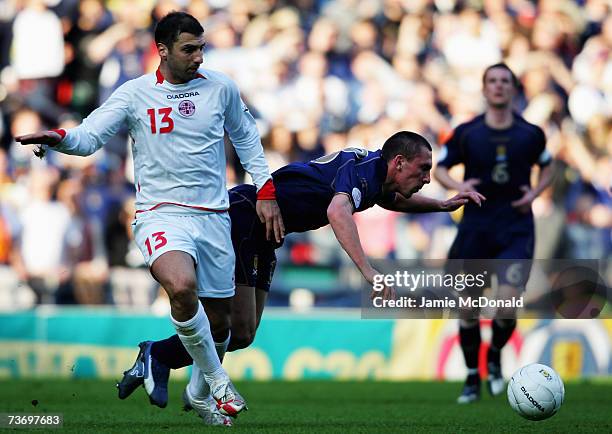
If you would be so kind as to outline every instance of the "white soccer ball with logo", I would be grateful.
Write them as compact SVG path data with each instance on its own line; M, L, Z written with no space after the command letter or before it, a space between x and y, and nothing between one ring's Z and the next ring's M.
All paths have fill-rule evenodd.
M559 409L564 399L565 392L563 383L559 375L551 368L542 364L533 363L525 366L516 371L513 375L508 384L507 393L509 402L511 406L518 414L527 419L532 420L541 420L546 419L554 415Z

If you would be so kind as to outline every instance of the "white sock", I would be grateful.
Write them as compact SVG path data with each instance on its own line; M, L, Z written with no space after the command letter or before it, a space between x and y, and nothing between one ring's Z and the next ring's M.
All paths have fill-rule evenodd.
M210 395L210 388L198 366L194 363L192 366L192 370L190 380L188 384L189 392L192 397L197 399L202 400L206 398Z
M228 333L228 336L224 341L220 342L215 342L215 347L220 361L223 362L223 359L228 347L231 337L231 329Z
M191 396L200 400L207 398L210 394L210 388L200 370L195 363L193 365L190 380L188 385ZM215 346L217 354L221 362L228 347L231 336L231 331L230 331L227 338L222 342L215 342Z
M179 337L185 348L192 358L208 384L210 384L214 378L227 375L222 367L211 335L210 326L208 319L201 304L198 301L198 310L194 317L184 322L177 321L172 317L172 321Z

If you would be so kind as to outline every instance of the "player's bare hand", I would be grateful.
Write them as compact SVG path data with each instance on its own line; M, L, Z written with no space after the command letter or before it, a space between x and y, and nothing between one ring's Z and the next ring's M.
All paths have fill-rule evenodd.
M474 203L479 206L481 206L482 202L486 200L485 196L475 191L468 192L462 192L445 201L441 201L441 210L444 211L451 212L456 210L462 206L466 205L470 201Z
M385 286L382 290L378 291L374 290L371 291L370 298L372 300L377 297L382 297L384 301L385 300L396 300L397 296L396 291L394 287Z
M377 276L381 277L382 275L375 269L368 265L364 271L363 270L363 275L373 288L370 294L370 299L372 300L376 297L381 297L385 300L396 300L396 293L395 288L390 286L384 285L382 289L380 289L381 282L376 282L376 278Z
M15 137L15 140L23 145L35 144L44 145L48 146L53 147L59 144L62 140L62 136L58 133L54 131L43 131L39 132Z
M519 199L515 201L511 202L511 205L518 210L523 213L527 213L530 211L532 202L535 198L533 191L527 186L522 186L520 191L523 191L523 196Z
M470 178L461 183L458 188L459 192L472 192L470 191L476 192L476 188L475 187L481 183L481 180L476 178Z
M256 207L256 211L260 221L266 225L266 238L269 240L275 239L277 243L281 242L285 235L285 229L281 213L276 200L257 200Z

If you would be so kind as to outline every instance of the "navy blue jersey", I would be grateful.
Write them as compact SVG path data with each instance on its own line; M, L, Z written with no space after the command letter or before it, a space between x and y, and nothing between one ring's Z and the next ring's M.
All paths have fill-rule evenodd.
M328 224L327 209L334 195L340 193L348 196L356 212L370 208L380 201L393 199L383 197L382 188L387 172L387 163L381 156L381 151L369 151L353 148L348 148L342 151L322 157L307 163L292 163L272 173L276 192L277 201L280 208L287 233L294 232L302 232L319 228Z
M327 209L334 195L338 193L347 195L356 211L362 211L372 206L381 200L391 200L382 194L382 186L386 177L387 166L379 151L370 152L358 149L347 149L307 163L293 163L280 169L272 174L276 191L276 197L283 219L286 233L307 231L319 228L328 224ZM266 240L265 227L259 220L256 213L256 188L252 185L240 185L229 190L230 207L229 214L232 222L231 237L236 256L235 279L237 285L245 285L268 291L276 263L275 249L280 246L275 242Z
M480 115L469 122L459 125L445 146L443 153L438 164L448 168L460 163L464 163L465 169L464 179L477 178L482 182L476 186L477 191L483 194L488 199L479 207L470 201L465 207L463 219L460 226L476 228L483 230L498 230L502 228L520 230L534 225L531 212L525 214L512 207L510 203L524 196L521 186L530 186L530 176L533 165L546 166L552 159L545 149L545 135L539 127L529 123L516 113L512 124L509 128L500 130L491 128L486 125L484 115Z

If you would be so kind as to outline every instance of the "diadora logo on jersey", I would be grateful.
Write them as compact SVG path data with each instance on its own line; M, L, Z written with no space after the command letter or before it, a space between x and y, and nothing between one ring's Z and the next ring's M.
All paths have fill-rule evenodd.
M179 104L178 108L181 115L185 117L189 117L193 115L195 112L195 105L192 101L188 100L184 100L179 103Z
M169 94L167 95L167 99L173 100L174 99L180 99L190 97L199 96L199 92L195 91L191 92L189 92L177 94Z

